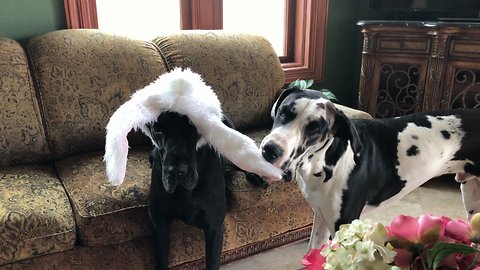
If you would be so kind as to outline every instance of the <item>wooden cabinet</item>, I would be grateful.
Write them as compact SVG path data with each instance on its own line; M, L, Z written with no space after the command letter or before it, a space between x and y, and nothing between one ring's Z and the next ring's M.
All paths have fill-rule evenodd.
M418 22L393 21L359 21L364 37L362 55L362 61L358 104L359 108L377 117L394 117L422 111L457 108L480 107L480 24L470 23Z

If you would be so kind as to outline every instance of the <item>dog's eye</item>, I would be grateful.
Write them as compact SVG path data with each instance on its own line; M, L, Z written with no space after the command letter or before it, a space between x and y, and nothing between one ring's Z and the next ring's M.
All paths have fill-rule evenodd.
M153 134L155 138L160 138L164 136L164 133L160 131L154 131Z
M278 117L282 119L286 118L288 115L288 108L285 106L281 108L278 114Z
M318 121L314 121L309 123L308 123L306 127L305 126L306 131L308 131L312 132L318 130L320 127L320 125Z
M282 108L279 112L278 117L281 123L286 123L294 119L295 117L295 113L288 108Z

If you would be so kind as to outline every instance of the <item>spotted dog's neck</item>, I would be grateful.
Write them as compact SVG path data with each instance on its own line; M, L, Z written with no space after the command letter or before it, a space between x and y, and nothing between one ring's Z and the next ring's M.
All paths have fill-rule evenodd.
M330 231L334 232L335 222L340 218L343 190L347 189L347 181L351 171L355 168L354 153L350 146L350 142L340 142L334 138L329 138L322 144L311 147L300 157L301 159L298 163L296 175L296 179L300 189L305 198L316 214L321 214L325 220ZM340 153L334 153L338 154L338 158L333 164L329 164L328 160L328 156L332 151L336 151L340 146Z

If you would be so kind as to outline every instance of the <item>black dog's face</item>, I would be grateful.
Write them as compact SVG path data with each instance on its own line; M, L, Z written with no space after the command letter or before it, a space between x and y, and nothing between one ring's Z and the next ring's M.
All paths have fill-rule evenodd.
M154 162L160 162L163 185L166 192L170 194L174 192L178 185L187 190L192 190L196 187L198 180L196 157L196 151L197 143L200 138L196 128L186 116L171 112L165 112L160 115L155 123L148 125L151 136L158 151L160 160L154 160Z

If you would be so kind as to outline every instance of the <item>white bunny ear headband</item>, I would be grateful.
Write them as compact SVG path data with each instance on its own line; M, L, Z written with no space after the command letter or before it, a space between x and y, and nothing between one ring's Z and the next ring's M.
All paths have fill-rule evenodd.
M171 72L164 74L151 84L133 94L130 100L119 107L111 117L107 126L105 153L104 157L109 182L114 185L120 185L124 180L129 146L127 136L131 129L140 129L151 138L150 131L146 128L146 124L154 122L162 112L171 111L186 115L209 144L233 163L244 170L274 179L281 179L282 171L263 159L258 148L252 139L222 123L222 113L220 103L216 95L210 87L205 84L199 75L188 69L184 70L177 68Z

